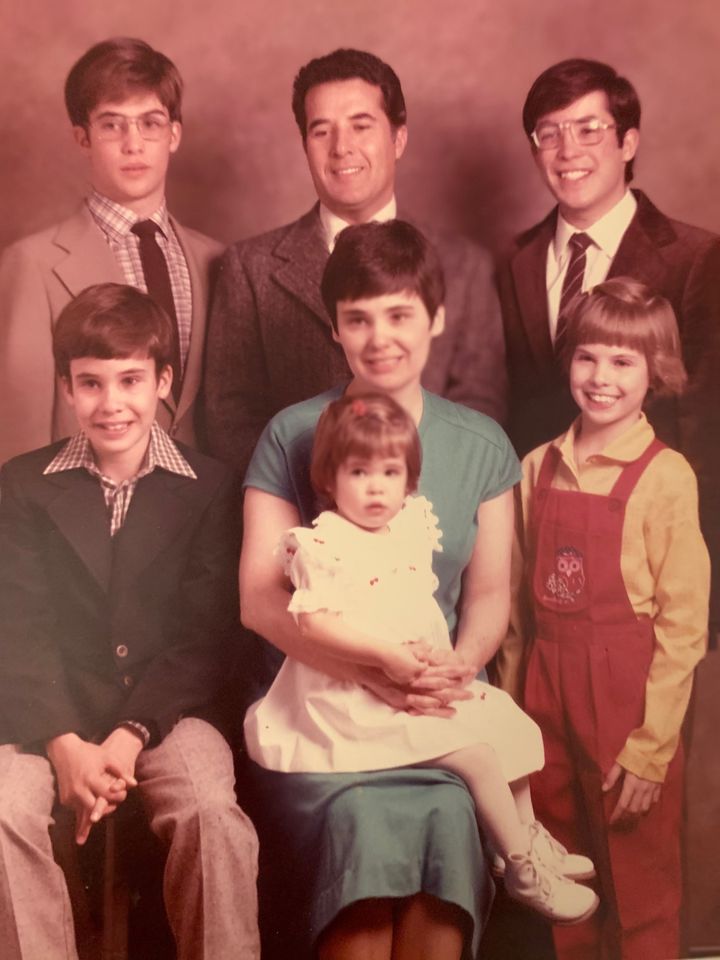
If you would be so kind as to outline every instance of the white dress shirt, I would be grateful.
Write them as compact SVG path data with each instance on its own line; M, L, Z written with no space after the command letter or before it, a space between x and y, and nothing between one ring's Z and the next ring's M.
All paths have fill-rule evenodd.
M336 239L339 233L351 224L333 213L321 203L320 208L320 218L329 252L333 251ZM397 214L397 205L394 195L387 205L377 212L370 220L376 222L385 222L395 218Z
M571 252L567 243L573 234L580 232L587 234L593 242L586 250L586 266L581 289L585 291L605 280L623 237L635 214L637 202L631 191L627 189L622 199L609 211L590 227L581 231L570 224L558 213L556 233L548 248L546 281L547 289L550 336L554 340L564 277L567 271Z

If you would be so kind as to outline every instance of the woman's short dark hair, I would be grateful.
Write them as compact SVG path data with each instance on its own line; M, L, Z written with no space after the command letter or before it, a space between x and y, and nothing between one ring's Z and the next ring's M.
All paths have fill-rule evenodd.
M114 283L104 283L88 287L65 306L59 315L53 333L53 350L57 374L62 378L69 378L71 360L87 357L102 359L121 359L139 355L154 359L158 376L165 367L171 365L174 334L172 322L167 314L150 296L131 286Z
M565 108L587 94L599 91L607 96L608 108L615 124L618 142L621 146L627 130L640 128L641 108L637 93L631 83L610 66L598 61L576 58L557 63L546 70L535 80L528 94L523 109L523 127L529 138L540 119L551 112ZM631 182L633 175L633 160L626 165L626 182Z
M416 294L422 301L432 321L444 301L445 289L443 271L435 249L417 228L402 220L391 220L383 223L373 222L349 226L339 234L333 251L326 265L321 283L322 298L335 330L337 331L337 302L345 300L352 301L394 293L406 292Z
M312 60L300 69L293 83L292 109L304 142L307 134L307 120L305 106L306 96L310 89L321 84L358 78L381 89L385 112L393 129L405 125L407 118L405 101L399 79L390 66L371 53L349 48L340 48L329 54Z
M143 91L154 93L168 112L171 121L180 123L183 85L179 72L171 60L139 39L121 37L106 40L94 45L72 67L65 83L65 103L71 122L75 126L87 127L92 110L101 102L118 102Z

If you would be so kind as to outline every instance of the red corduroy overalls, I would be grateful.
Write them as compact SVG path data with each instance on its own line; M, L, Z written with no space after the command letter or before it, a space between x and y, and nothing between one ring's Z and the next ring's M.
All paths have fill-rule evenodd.
M600 786L633 730L643 724L646 682L654 647L653 621L636 615L628 597L621 570L622 534L627 501L645 468L664 445L655 439L638 459L625 466L608 497L550 488L561 454L551 445L542 464L531 507L535 544L531 569L535 620L535 640L528 667L524 706L542 729L546 755L545 768L530 779L537 818L571 851L591 855L596 867L601 905L593 918L574 927L553 928L558 960L660 960L679 957L680 857L680 828L682 801L682 757L680 748L671 764L658 803L630 827L606 826L620 794L620 784L604 796Z

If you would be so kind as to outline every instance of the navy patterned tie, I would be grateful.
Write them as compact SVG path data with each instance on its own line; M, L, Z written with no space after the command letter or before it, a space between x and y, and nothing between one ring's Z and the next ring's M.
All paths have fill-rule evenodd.
M171 319L174 332L171 363L173 371L172 393L177 403L180 396L182 373L176 313L169 272L164 253L156 241L155 236L160 230L159 226L152 220L143 220L137 222L130 230L139 237L139 252L148 294L162 307Z
M561 349L567 323L566 315L568 306L575 296L581 292L586 264L586 250L593 242L587 234L580 232L573 234L569 239L568 243L571 253L566 273L563 282L559 307L555 338L555 349L556 353Z

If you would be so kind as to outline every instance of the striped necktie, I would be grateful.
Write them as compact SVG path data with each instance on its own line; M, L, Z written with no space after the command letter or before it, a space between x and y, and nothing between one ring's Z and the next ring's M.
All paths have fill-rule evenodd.
M555 337L555 348L556 354L561 347L567 324L566 316L568 307L575 296L581 292L586 264L586 250L594 242L587 234L579 232L574 234L569 238L568 245L571 250L570 258L562 286Z

